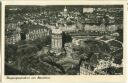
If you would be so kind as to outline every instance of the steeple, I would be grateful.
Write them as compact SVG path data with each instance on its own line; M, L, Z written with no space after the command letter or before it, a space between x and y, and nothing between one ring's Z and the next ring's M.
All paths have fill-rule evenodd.
M67 17L68 13L67 11L68 11L66 7L66 5L63 12L64 17Z
M65 5L64 12L67 12L67 9Z

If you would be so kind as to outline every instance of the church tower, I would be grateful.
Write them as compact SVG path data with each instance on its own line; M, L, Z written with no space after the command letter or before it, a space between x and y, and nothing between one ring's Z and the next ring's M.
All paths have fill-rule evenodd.
M66 5L63 12L64 17L66 18L68 15L68 11L66 7Z

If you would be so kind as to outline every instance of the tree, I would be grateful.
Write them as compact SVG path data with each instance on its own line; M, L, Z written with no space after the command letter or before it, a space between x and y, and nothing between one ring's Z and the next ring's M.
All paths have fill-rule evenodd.
M26 39L26 35L28 32L29 24L28 24L25 22L20 26L21 30L21 34L20 32L21 38L21 40L25 40Z
M66 73L65 70L62 65L61 65L55 62L57 61L56 58L56 57L49 55L51 56L48 55L44 57L40 57L40 61L43 62L45 62L50 65L59 69L61 74L65 74ZM54 55L54 54L53 53L53 55Z
M30 56L34 56L34 55L38 50L38 48L36 46L32 45L25 44L27 45L23 45L19 46L18 50L17 51L17 56L18 54L17 59L17 65L19 70L21 70L22 67L21 64L24 58L26 58Z
M118 40L122 42L123 42L123 29L120 29L120 28L116 31L119 33L119 37L115 38Z
M68 43L72 41L72 39L70 35L65 33L65 32L62 33L62 37L63 47L65 43Z
M5 47L5 60L8 64L9 61L11 61L15 62L16 60L16 56L17 46L8 44L6 44Z

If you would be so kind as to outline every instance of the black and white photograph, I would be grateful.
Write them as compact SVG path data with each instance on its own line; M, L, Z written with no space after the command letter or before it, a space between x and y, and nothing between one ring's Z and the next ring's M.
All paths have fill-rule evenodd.
M4 66L4 75L123 75L123 31L124 9L123 5L5 5L5 35L4 33L5 39L5 45Z

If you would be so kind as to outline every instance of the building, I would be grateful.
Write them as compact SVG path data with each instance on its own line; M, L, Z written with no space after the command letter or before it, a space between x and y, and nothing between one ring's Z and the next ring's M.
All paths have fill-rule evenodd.
M21 40L21 37L19 33L12 35L9 37L6 36L6 43L10 44L14 44Z
M107 73L101 70L94 71L94 67L95 69L94 65L87 62L83 62L85 63L80 66L80 70L79 74L82 75L107 75Z
M59 29L53 29L52 32L52 49L59 50L62 48L62 31Z
M95 75L95 72L93 70L93 65L92 64L85 62L87 63L84 62L80 67L80 73L78 74L83 75Z
M21 35L20 34L21 30L19 26L20 25L13 23L15 24L12 23L10 23L6 25L7 29L6 27L5 39L6 43L10 44L14 44L21 40Z
M30 29L28 33L26 35L26 40L33 40L47 36L48 36L52 33L51 32L49 29L41 27L40 28L38 27L39 28Z
M66 6L65 7L63 12L63 16L66 18L68 14L68 12Z
M101 59L100 61L99 59L99 64L97 66L94 70L95 71L100 69L104 69L110 67L110 65L111 65L109 61L106 61Z
M83 67L80 67L80 75L95 75L95 73L94 72L87 69Z

